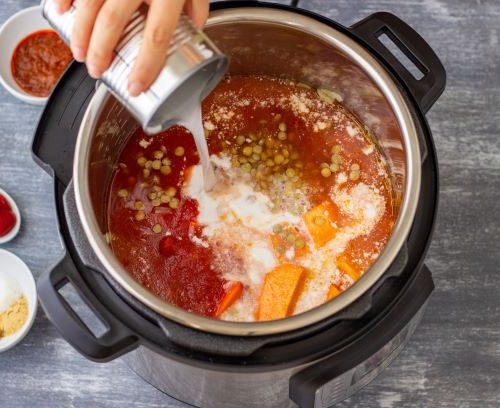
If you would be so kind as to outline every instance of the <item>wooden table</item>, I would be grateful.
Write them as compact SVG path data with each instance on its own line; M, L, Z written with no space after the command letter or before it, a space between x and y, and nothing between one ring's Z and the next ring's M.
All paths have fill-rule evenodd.
M376 380L342 405L361 407L499 407L500 400L500 217L500 0L417 0L413 1L383 0L302 0L302 6L349 25L374 12L384 10L393 12L412 25L431 44L447 68L448 84L446 92L427 116L436 142L441 171L441 186L439 220L427 263L433 272L436 288L424 320L410 343L397 360ZM32 331L20 345L0 356L0 408L40 407L181 407L185 405L166 396L138 378L121 360L102 365L89 362L70 347L58 334L40 310ZM30 158L30 143L41 109L19 102L2 88L0 92L0 186L12 193L20 206L24 221L20 236L5 248L17 254L29 265L36 276L52 264L61 251L54 215L52 181ZM35 4L35 0L4 0L0 6L0 22L22 8Z

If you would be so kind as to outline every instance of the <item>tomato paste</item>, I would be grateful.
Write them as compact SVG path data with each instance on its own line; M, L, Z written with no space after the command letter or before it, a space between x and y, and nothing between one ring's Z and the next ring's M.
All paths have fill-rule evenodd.
M31 34L22 40L17 46L13 54L11 61L11 69L12 75L19 87L29 94L40 97L44 97L48 96L66 68L73 58L70 49L54 31L50 30L42 30Z

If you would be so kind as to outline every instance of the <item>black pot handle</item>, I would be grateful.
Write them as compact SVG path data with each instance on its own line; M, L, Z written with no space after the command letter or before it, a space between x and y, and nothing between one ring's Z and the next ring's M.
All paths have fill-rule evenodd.
M71 344L76 350L89 359L98 362L104 362L112 360L138 347L138 337L121 323L103 307L80 277L74 263L69 254L65 253L64 257L59 261L55 267L47 271L38 279L37 286L39 300L47 316L67 342ZM68 283L72 284L82 299L106 327L107 331L98 338L94 335L58 291Z
M292 376L289 385L290 399L303 408L318 408L329 407L345 399L374 379L379 372L392 362L406 344L421 319L428 299L434 288L431 273L424 264L418 275L404 294L384 317L365 332L363 336L324 360L310 366Z
M441 62L433 50L428 44L416 31L403 21L394 15L386 12L380 12L369 16L351 27L351 31L359 38L370 46L380 55L387 65L397 73L424 113L428 111L443 92L446 84L446 72ZM381 34L386 34L423 74L422 79L416 79L379 39Z

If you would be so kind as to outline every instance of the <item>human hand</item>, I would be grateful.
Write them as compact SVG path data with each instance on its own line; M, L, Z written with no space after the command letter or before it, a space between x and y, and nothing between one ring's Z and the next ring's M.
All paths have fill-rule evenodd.
M109 66L113 58L113 51L132 15L144 1L140 0L79 0L70 44L74 58L81 62L85 60L89 74L94 78L98 79ZM201 28L207 19L209 8L209 0L148 0L149 8L142 45L130 75L128 85L128 90L131 95L136 96L148 89L157 77L164 66L169 45L179 17L183 10L190 16L195 25ZM61 13L69 9L73 0L55 0Z

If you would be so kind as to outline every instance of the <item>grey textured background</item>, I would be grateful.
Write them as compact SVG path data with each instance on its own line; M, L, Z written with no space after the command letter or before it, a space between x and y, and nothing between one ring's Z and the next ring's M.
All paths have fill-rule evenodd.
M302 0L301 5L348 25L374 12L384 10L397 14L420 32L440 56L448 71L448 88L428 116L436 143L441 169L441 201L438 225L427 262L434 274L436 289L423 322L409 345L400 356L379 378L342 405L361 407L500 407L500 276L498 272L500 261L500 134L500 0L358 0L312 1ZM137 377L120 361L100 365L87 361L62 340L40 310L35 325L26 339L13 350L0 355L0 408L21 407L180 407L184 405L160 393ZM30 160L30 141L41 109L19 102L0 88L0 186L12 193L20 206L24 221L21 233L15 241L5 246L26 261L36 276L53 263L61 251L54 215L51 179ZM36 2L32 0L3 0L0 6L0 22L5 21L13 13Z

